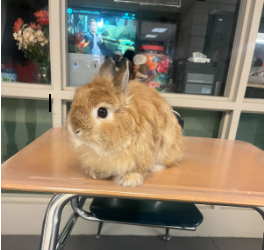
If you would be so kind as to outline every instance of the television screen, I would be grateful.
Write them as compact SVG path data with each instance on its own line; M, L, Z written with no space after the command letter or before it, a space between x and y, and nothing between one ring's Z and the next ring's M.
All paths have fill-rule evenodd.
M116 12L115 11L95 10L71 7L67 9L68 15L68 53L90 54L94 57L106 56L105 57L113 56L114 53L119 50L124 54L127 49L135 51L136 27L136 14L132 13Z

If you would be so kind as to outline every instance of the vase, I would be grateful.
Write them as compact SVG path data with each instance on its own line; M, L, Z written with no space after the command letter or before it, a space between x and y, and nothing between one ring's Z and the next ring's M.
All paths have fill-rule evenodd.
M50 65L48 64L37 64L37 68L36 69L33 73L33 81L34 83L45 84L49 85L50 83Z

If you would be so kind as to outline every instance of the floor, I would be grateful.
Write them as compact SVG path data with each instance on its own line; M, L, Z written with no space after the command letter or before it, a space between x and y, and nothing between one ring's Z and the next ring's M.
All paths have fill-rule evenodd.
M94 236L71 236L68 241L64 249L65 250L105 250L103 249L112 250L261 250L262 240L260 239L227 238L181 237L173 237L171 241L169 242L162 241L160 237L146 236L104 236L100 239L95 239ZM2 236L1 239L2 240L1 247L2 250L12 250L16 249L21 250L28 250L39 249L40 240L40 236L26 236L21 235L17 236Z

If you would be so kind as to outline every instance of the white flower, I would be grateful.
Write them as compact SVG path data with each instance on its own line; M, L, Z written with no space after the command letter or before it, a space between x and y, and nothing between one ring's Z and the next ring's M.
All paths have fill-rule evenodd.
M39 30L34 33L34 34L37 40L37 41L41 42L45 42L45 37L44 33L40 30Z
M17 39L21 44L23 41L23 37L21 35L17 37Z
M43 46L45 45L45 42L40 42L40 45Z
M37 38L38 41L41 42L45 42L45 37L43 32L43 35L38 37Z
M18 35L15 31L13 34L14 39L17 40L17 37Z
M28 30L24 30L23 35L24 40L28 40L29 36L30 36L30 32Z
M21 28L18 32L18 35L21 35L22 33Z
M31 35L33 35L34 31L32 28L29 27L27 28L23 31L23 38L26 40L28 40Z
M24 40L23 45L23 46L26 50L29 44L29 41L28 40Z
M45 44L45 36L41 36L43 37L39 37L36 39L40 42L44 42Z
M28 42L35 43L36 40L34 35L32 34L31 34L28 39L30 41Z
M20 41L18 44L18 49L21 50L22 44Z
M27 28L27 29L31 34L34 33L34 30L30 27Z
M45 44L49 43L48 42L48 39L45 39Z
M36 37L38 37L44 35L42 31L40 30L39 30L34 33Z

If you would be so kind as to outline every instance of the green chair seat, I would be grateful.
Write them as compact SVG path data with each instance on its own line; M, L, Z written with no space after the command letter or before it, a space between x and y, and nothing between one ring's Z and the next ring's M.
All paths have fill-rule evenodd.
M127 223L163 226L172 227L196 227L201 224L203 220L203 216L194 204L170 201L141 200L124 199L110 198L94 198L90 208L91 213L97 218L104 221L111 221Z

